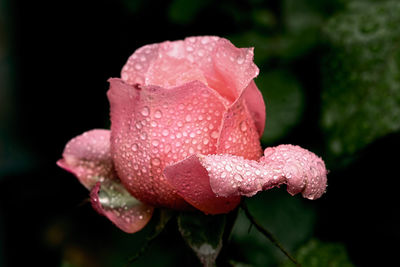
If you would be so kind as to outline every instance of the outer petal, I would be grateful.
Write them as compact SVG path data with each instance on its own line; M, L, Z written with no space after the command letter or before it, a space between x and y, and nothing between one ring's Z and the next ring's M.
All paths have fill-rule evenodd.
M144 84L146 78L146 74L153 61L158 58L159 44L150 44L152 45L147 45L140 48L136 50L134 54L131 55L121 71L121 78L126 82L131 85L138 84Z
M257 87L254 81L251 81L247 88L244 90L243 95L244 98L248 109L256 127L259 135L259 137L261 137L264 131L266 118L266 114L265 105L262 94L261 93Z
M220 133L217 146L217 154L228 154L242 156L247 159L251 159L255 160L260 158L262 151L257 130L253 120L248 109L243 95L241 95L228 109L223 117L223 121L220 128Z
M108 181L102 183L98 182L92 190L90 195L92 204L95 210L109 219L120 229L128 233L134 233L140 230L148 223L152 216L154 208L140 202L130 195L126 189L117 181L106 180Z
M213 214L226 213L234 209L240 201L240 196L226 197L217 197L210 187L210 179L207 171L200 163L198 156L192 154L192 156L184 160L173 165L168 166L164 169L164 173L167 180L177 191L178 194L193 206L207 214Z
M230 88L233 97L232 102L241 95L243 91L258 74L259 70L253 61L254 52L254 48L237 48L227 39L222 38L219 39L215 49L213 61L215 66L216 71L224 81L224 87Z
M197 81L185 84L181 86L168 89L154 86L131 86L118 79L111 79L108 95L111 106L111 115L112 127L111 145L113 160L119 177L132 194L145 203L179 209L186 208L187 204L166 181L161 170L166 166L184 159L192 154L200 153L205 154L215 153L219 128L225 108L220 96L214 91Z
M114 169L110 153L110 130L95 129L84 133L74 138L67 143L63 153L63 159L60 159L57 163L60 167L74 174L85 187L90 190L95 185L97 181L107 179L117 179Z
M212 155L199 157L200 162L207 169L210 179L210 184L213 191L216 195L228 197L229 196L241 195L252 196L261 190L265 190L283 184L287 184L287 189L289 193L293 195L301 192L304 197L310 199L318 198L325 192L327 180L326 176L327 172L323 161L310 151L301 148L297 146L287 145L281 145L274 148L267 148L264 156L259 161L247 160L241 157L228 155Z
M120 183L114 169L112 159L110 153L110 130L91 130L71 140L66 146L63 154L63 158L57 162L59 166L73 173L87 189L92 190L91 197L94 208L101 214L106 216L122 230L129 233L135 232L141 229L150 219L153 211L152 207L142 204L131 196L123 187ZM104 189L99 201L98 193L101 185Z

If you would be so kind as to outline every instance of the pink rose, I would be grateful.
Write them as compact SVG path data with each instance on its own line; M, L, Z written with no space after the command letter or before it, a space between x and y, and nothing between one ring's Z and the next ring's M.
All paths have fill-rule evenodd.
M311 199L318 198L324 193L326 185L326 169L323 161L311 152L296 146L286 145L266 149L263 157L259 139L263 132L265 120L265 107L262 96L253 80L258 74L259 70L253 62L253 48L237 48L225 38L205 36L188 38L182 41L166 42L144 46L136 51L128 60L122 70L121 78L111 78L108 94L111 108L111 130L92 130L71 140L66 146L62 159L58 161L58 165L76 175L82 184L90 190L93 205L98 212L106 216L122 230L132 233L144 227L151 217L154 206L182 210L198 209L207 214L227 213L238 206L242 195L251 196L261 191L286 183L289 194L302 193L304 197Z

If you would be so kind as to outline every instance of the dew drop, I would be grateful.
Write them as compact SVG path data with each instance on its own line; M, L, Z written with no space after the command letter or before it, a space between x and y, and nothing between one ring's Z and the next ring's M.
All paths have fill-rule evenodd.
M153 158L151 161L152 165L157 166L158 166L162 163L161 162L159 158Z
M217 131L213 131L211 134L211 137L215 139L217 139L219 135Z
M168 136L169 135L169 131L166 129L165 128L162 132L163 137L164 136Z
M190 114L188 114L185 118L186 122L190 122L192 119Z
M159 141L157 140L153 140L152 143L153 146L158 146L159 145Z
M156 110L154 116L155 118L160 119L162 116L162 112L160 110Z
M142 140L146 140L147 138L147 134L144 132L143 131L140 135L140 137Z
M237 58L237 63L239 64L243 64L244 60L244 57L241 56Z
M142 115L144 116L148 116L150 112L149 108L147 106L143 107L143 108L141 112Z
M209 143L209 139L205 138L203 141L203 144L206 145Z
M131 149L136 152L138 149L138 145L136 143L132 145Z
M222 172L221 174L221 178L225 178L227 175L227 173L226 172Z
M247 130L247 125L245 121L242 121L240 124L240 129L243 133L244 132Z
M166 146L165 144L164 152L166 153L170 152L171 148L171 147L168 143Z
M142 128L142 124L140 122L136 122L135 126L136 126L137 129L141 129Z
M239 174L235 174L234 177L235 180L239 182L243 181L243 177Z
M229 172L233 171L232 170L232 167L229 165L225 165L225 169Z

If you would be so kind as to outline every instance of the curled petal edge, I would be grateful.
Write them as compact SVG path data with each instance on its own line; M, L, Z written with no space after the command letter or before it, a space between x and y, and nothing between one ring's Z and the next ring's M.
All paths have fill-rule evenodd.
M200 155L199 160L202 165L207 171L210 178L210 185L213 191L216 195L225 197L238 195L251 196L262 190L267 190L283 184L287 184L287 191L292 195L300 193L307 199L316 199L322 196L326 190L327 180L327 171L323 160L311 152L298 146L288 145L280 145L280 146L268 148L264 151L264 156L258 161L244 159L244 157L228 155L210 155L206 156Z

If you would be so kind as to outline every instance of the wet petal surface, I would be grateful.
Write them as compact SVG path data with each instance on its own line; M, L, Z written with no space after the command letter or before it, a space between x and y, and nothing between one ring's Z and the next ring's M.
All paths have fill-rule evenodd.
M128 233L134 233L140 230L148 223L152 216L154 208L142 203L130 195L120 182L116 180L108 180L102 183L98 182L90 193L92 205L97 212L105 216L115 224L120 229Z
M114 170L110 152L110 130L95 129L84 133L74 138L67 143L63 153L63 158L56 163L64 169L74 174L85 187L90 190L95 185L97 181L107 179L116 179L116 174Z
M220 133L217 146L217 154L228 154L240 156L249 159L256 160L260 158L262 151L257 130L253 120L245 104L245 100L243 96L240 96L229 108L223 117L223 121L221 125Z
M234 209L240 203L240 196L226 197L219 197L213 192L210 186L210 178L208 172L200 163L198 156L194 155L186 159L173 165L167 166L164 171L165 176L168 182L176 189L178 194L193 206L207 214L213 214L226 213Z
M262 190L267 190L271 188L286 183L288 192L293 195L301 192L304 198L313 199L319 198L325 192L327 180L326 176L327 172L323 161L313 153L300 147L291 145L281 145L276 147L268 148L264 151L264 156L258 161L244 159L243 157L228 155L217 155L199 156L199 160L204 168L206 169L210 178L210 185L214 193L219 196L232 196L239 195L252 196Z
M174 208L186 208L187 204L166 181L162 172L165 166L175 163L197 153L205 154L216 153L216 146L219 135L219 130L225 107L221 98L216 92L207 87L203 83L196 81L188 83L182 86L167 89L154 86L132 86L118 79L111 79L108 95L111 105L111 127L112 131L111 144L113 159L118 175L128 190L136 197L142 201L153 205Z

